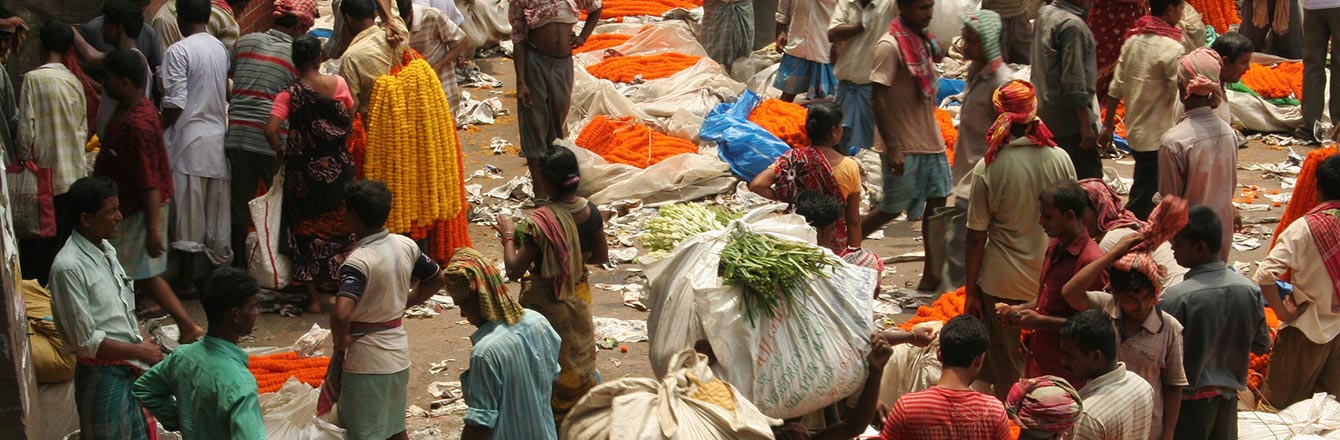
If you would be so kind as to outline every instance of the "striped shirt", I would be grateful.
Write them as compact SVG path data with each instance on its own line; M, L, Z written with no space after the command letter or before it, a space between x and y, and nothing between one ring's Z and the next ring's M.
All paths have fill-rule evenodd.
M1113 371L1091 380L1079 391L1085 413L1075 428L1073 439L1078 440L1142 440L1148 437L1153 409L1153 392L1149 384L1137 374L1127 371L1124 363L1119 362Z
M88 174L84 150L84 146L88 133L86 100L79 79L64 66L58 63L49 63L41 66L25 75L19 100L19 120L16 156L22 158L33 156L37 165L52 168L53 194L58 195L65 193L74 181Z
M231 11L216 1L212 6L210 19L207 25L207 32L222 42L231 51L240 36L240 28ZM184 38L177 24L177 9L175 1L168 1L157 11L150 24L157 32L162 40L162 48L168 48Z
M460 92L455 75L455 60L447 57L453 47L464 44L465 34L447 15L437 9L416 4L413 8L413 20L409 42L411 47L420 53L438 75L444 91L453 110L459 101Z
M1156 307L1143 320L1139 329L1133 334L1127 334L1122 329L1122 310L1111 294L1105 292L1087 291L1088 308L1101 310L1115 322L1121 335L1118 357L1130 371L1142 377L1152 387L1153 399L1150 440L1160 440L1163 430L1163 386L1185 387L1189 384L1183 366L1183 327L1176 318Z
M925 440L976 439L1006 440L1011 437L1004 407L1000 401L991 396L971 390L953 390L935 386L923 391L904 395L898 399L885 422L880 438L884 440L907 439Z
M393 63L393 54L383 29L377 26L371 26L357 34L351 41L341 60L339 73L346 79L351 93L355 98L357 112L366 116L373 87L377 79L383 75L389 74Z
M294 82L298 73L290 61L293 36L273 29L266 32L251 33L239 39L232 54L233 77L231 94L232 99L228 109L228 127L224 143L225 149L236 149L271 156L275 154L265 137L265 130L273 102L277 93Z

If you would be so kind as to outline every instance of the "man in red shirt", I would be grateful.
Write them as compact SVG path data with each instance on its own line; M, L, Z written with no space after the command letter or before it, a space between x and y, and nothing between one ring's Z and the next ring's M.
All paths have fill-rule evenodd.
M1103 255L1101 248L1088 235L1082 220L1088 201L1086 192L1074 181L1060 181L1040 194L1041 208L1040 222L1046 234L1051 238L1042 268L1039 293L1035 301L1015 306L998 307L998 316L1009 324L1034 331L1028 345L1028 357L1025 367L1025 377L1052 375L1062 377L1079 389L1084 386L1084 379L1065 370L1060 362L1059 335L1057 331L1070 316L1078 312L1065 301L1062 295L1062 288L1079 270ZM1107 282L1105 272L1087 290L1102 290Z
M936 385L925 391L907 394L898 399L885 421L881 440L906 439L928 440L947 439L984 439L1003 440L1011 438L1004 405L995 397L972 390L970 386L981 370L990 341L986 326L976 318L965 314L951 319L941 330L938 356L943 366L943 371Z

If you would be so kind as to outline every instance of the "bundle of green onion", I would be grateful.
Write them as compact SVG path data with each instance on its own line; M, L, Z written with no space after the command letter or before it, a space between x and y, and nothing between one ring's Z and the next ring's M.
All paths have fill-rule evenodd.
M723 208L711 207L698 203L677 203L660 207L657 216L647 221L645 225L646 232L640 236L639 240L643 247L651 251L671 251L681 242L688 238L701 233L724 229L729 222L741 216Z
M741 306L752 325L761 316L775 316L778 307L794 300L801 291L799 283L816 275L828 277L831 269L838 264L837 260L826 253L819 247L798 241L746 231L740 231L732 236L720 254L719 273L725 284L743 287Z

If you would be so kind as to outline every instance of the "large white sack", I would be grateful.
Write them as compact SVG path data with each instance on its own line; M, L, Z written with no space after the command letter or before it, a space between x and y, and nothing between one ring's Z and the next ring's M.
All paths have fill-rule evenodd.
M317 417L316 412L320 391L291 377L277 392L260 394L259 402L267 435L269 439L301 440L343 440L347 431Z
M1335 397L1324 393L1317 393L1311 398L1294 404L1276 414L1262 412L1242 411L1238 413L1239 440L1340 439L1340 404Z
M624 164L610 163L595 153L574 145L569 145L576 155L582 178L577 193L598 205L620 200L637 199L648 205L654 205L659 203L698 199L722 193L733 187L736 181L726 164L713 155L690 153L673 156L644 169Z

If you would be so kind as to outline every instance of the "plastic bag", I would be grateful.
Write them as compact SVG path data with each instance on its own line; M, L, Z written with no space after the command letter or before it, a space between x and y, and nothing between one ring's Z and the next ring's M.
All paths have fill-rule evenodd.
M579 185L578 194L597 204L604 204L619 200L636 199L647 205L674 201L699 199L728 191L737 181L731 174L727 165L715 157L702 154L682 154L670 157L644 169L639 169L630 165L610 163L596 154L574 145L567 145L576 154L582 178Z
M761 101L757 95L747 90L735 104L720 104L708 115L698 135L703 141L716 141L720 158L729 165L732 172L745 181L750 181L757 175L772 165L775 160L790 149L787 144L760 126L748 120L749 114Z
M976 0L940 0L935 2L933 15L927 30L933 34L941 47L947 49L951 47L953 38L960 35L963 28L963 18L966 14L980 9L980 2Z
M319 390L299 381L291 377L276 393L264 393L259 397L267 438L291 440L341 440L345 438L345 430L317 417L316 412Z
M1227 90L1226 93L1234 118L1240 121L1246 130L1267 133L1288 133L1303 125L1301 106L1282 106L1273 104L1258 96L1233 90Z
M863 385L866 373L865 360L873 327L870 294L876 286L870 270L840 261L827 278L816 277L797 286L804 292L793 302L779 310L778 316L764 316L751 325L740 310L741 287L722 285L718 273L719 256L732 234L743 229L813 243L815 232L796 215L783 215L746 224L762 212L757 210L745 219L732 222L728 230L703 233L680 244L670 256L649 268L651 309L650 323L675 323L670 326L649 326L652 366L664 363L666 354L693 346L696 341L706 339L720 363L713 369L721 379L736 385L767 416L781 418L799 417L853 394Z
M512 30L508 17L508 2L503 0L456 0L457 7L465 18L460 27L465 34L468 47L473 48L483 47L510 35Z
M1318 438L1333 439L1340 439L1340 404L1335 397L1325 393L1317 393L1311 398L1294 404L1276 414L1261 412L1239 411L1238 416L1239 440L1312 439Z
M667 368L672 371L659 381L647 378L626 378L596 386L576 404L561 428L560 437L564 439L635 439L644 440L663 439L704 440L723 439L773 439L771 427L783 422L765 416L734 387L727 383L734 405L734 411L728 411L717 404L695 398L699 383L710 383L714 378L705 356L688 349L676 353Z
M31 239L55 237L57 233L54 205L52 168L48 167L39 167L34 160L21 160L6 167L4 177L11 183L10 199L15 237Z
M283 187L284 173L282 169L275 177L267 193L248 202L249 209L256 231L248 234L246 242L248 259L247 267L250 273L258 282L262 288L273 290L283 289L291 283L292 264L289 257L278 252L278 246L281 233L281 223L283 200Z
M879 400L883 402L895 402L903 395L928 389L939 381L942 371L942 365L938 358L939 341L936 337L928 347L918 347L908 344L895 346L881 377ZM934 327L936 333L943 323L936 321L918 324L918 326L928 325Z

